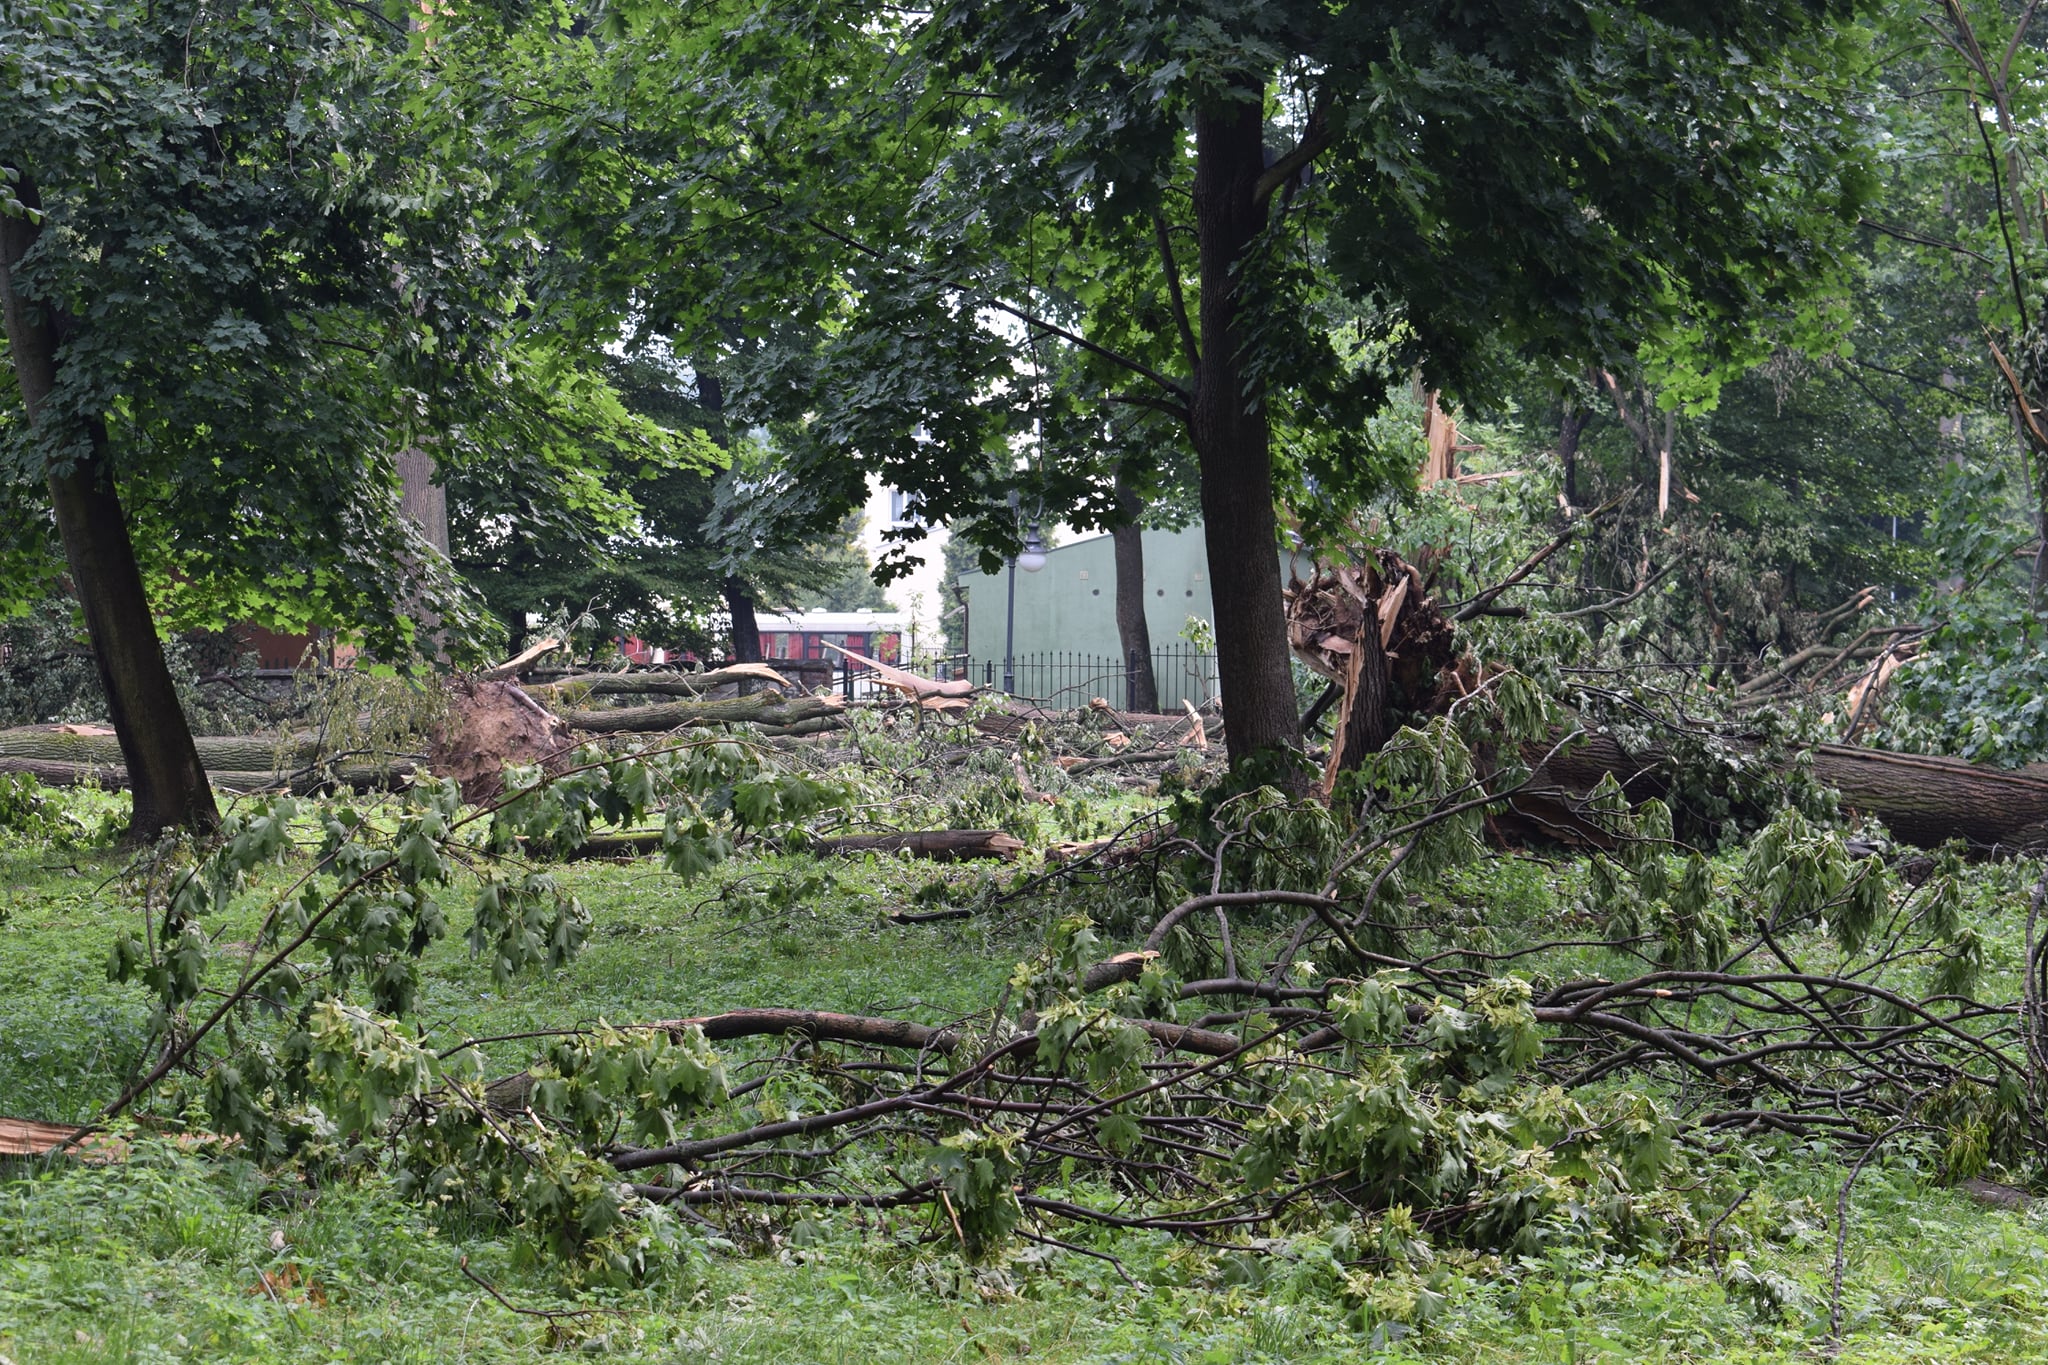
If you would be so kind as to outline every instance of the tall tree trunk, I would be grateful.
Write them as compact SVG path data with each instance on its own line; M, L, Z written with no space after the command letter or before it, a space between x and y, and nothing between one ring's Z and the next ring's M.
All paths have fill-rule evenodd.
M449 556L449 535L445 489L437 482L435 462L430 454L418 448L406 448L395 459L401 482L400 514L416 525L427 541L445 557Z
M400 515L414 525L445 561L449 556L449 539L445 488L436 482L436 465L431 455L415 446L400 450L393 460L400 479ZM416 623L415 648L428 657L444 656L446 640L439 615L426 607L422 583L431 565L409 565L402 610Z
M729 610L734 660L738 662L760 662L762 658L760 636L755 610L755 603L744 582L736 576L728 575L723 581L723 594Z
M1266 208L1255 191L1264 167L1262 106L1255 88L1244 101L1204 105L1195 112L1196 165L1193 194L1199 244L1201 360L1192 394L1190 434L1198 459L1217 641L1219 680L1229 756L1234 766L1253 753L1291 746L1298 735L1298 716L1285 626L1272 478L1268 409L1258 388L1248 384L1243 371L1235 269L1265 226Z
M728 574L723 581L722 590L730 618L734 661L739 662L761 662L762 653L754 600L745 581L737 575ZM722 384L706 359L698 358L692 362L697 385L699 405L712 420L714 438L722 446L727 445Z
M713 439L723 448L727 443L727 434L725 430L722 382L710 367L710 361L700 357L692 361L697 389L698 405L711 419Z
M1115 617L1129 679L1128 710L1156 714L1159 704L1145 600L1145 573L1141 526L1142 502L1129 484L1120 465L1116 476L1115 495L1121 522L1112 529L1115 575Z
M50 473L47 481L75 592L81 603L112 722L134 793L129 840L149 839L175 825L206 831L219 825L218 811L166 664L141 578L129 530L106 459L107 432L96 419L80 432L86 449L67 471ZM0 307L23 401L31 425L40 428L57 379L60 314L56 307L25 298L16 287L16 268L39 237L40 225L26 218L0 217ZM32 182L24 174L15 187L23 205L39 207Z
M1580 504L1577 483L1577 456L1582 435L1591 418L1591 413L1567 399L1561 415L1558 449L1562 465L1563 492L1566 503L1574 509Z

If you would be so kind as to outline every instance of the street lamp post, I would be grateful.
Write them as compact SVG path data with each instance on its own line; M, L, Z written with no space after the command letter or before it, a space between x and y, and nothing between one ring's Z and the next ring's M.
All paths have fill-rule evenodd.
M1037 573L1045 567L1047 558L1038 525L1034 520L1027 534L1022 553L1011 557L1008 564L1008 593L1003 684L1004 694L1015 695L1014 636L1017 571L1020 567L1027 573ZM1017 505L1016 496L1013 492L1011 502L1013 513Z
M1007 608L1005 650L1003 677L1003 690L1006 695L1015 695L1014 658L1013 654L1016 589L1017 559L1013 555L1008 562Z

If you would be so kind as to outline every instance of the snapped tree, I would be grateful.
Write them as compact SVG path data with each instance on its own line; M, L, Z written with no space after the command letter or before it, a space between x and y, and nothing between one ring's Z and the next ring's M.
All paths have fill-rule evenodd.
M1281 608L1276 501L1291 502L1311 542L1412 474L1407 454L1376 447L1367 420L1419 365L1432 387L1484 394L1517 356L1583 362L1634 354L1645 335L1683 323L1705 333L1790 304L1849 228L1863 193L1854 86L1849 5L1648 3L1091 5L957 0L917 14L794 2L723 28L719 13L626 7L598 42L535 52L540 81L575 79L611 111L553 120L550 173L585 176L605 214L676 249L635 255L652 325L721 348L733 411L793 427L792 454L817 486L848 492L870 471L917 495L934 520L973 520L999 551L1014 548L1016 525L996 513L1014 486L1048 515L1113 525L1115 483L1091 442L1062 443L1060 425L1135 410L1160 418L1194 452L1212 571L1224 713L1232 760L1295 742L1297 719ZM1050 390L1058 350L1080 358L1087 382Z

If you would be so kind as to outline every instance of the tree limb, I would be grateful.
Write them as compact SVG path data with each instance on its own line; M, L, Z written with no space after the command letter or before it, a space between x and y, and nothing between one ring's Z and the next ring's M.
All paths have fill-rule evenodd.
M1153 217L1156 243L1169 289L1172 308L1183 344L1185 357L1191 372L1198 371L1201 363L1198 343L1186 308L1180 271L1171 245L1168 226L1163 213L1155 210Z
M1274 193L1293 179L1333 142L1335 135L1330 123L1328 99L1323 97L1312 105L1303 135L1296 145L1267 168L1255 183L1252 195L1254 204L1262 209Z

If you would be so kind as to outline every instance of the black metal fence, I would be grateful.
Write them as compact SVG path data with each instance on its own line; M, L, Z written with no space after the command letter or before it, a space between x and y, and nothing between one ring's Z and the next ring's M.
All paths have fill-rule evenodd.
M1125 709L1133 709L1138 655L1127 659L1059 650L1014 655L1008 662L1001 658L965 658L963 676L982 686L1010 691L1013 695L1061 708L1081 706L1097 696ZM1188 644L1153 651L1151 655L1160 711L1179 711L1185 701L1199 708L1218 696L1215 654Z

